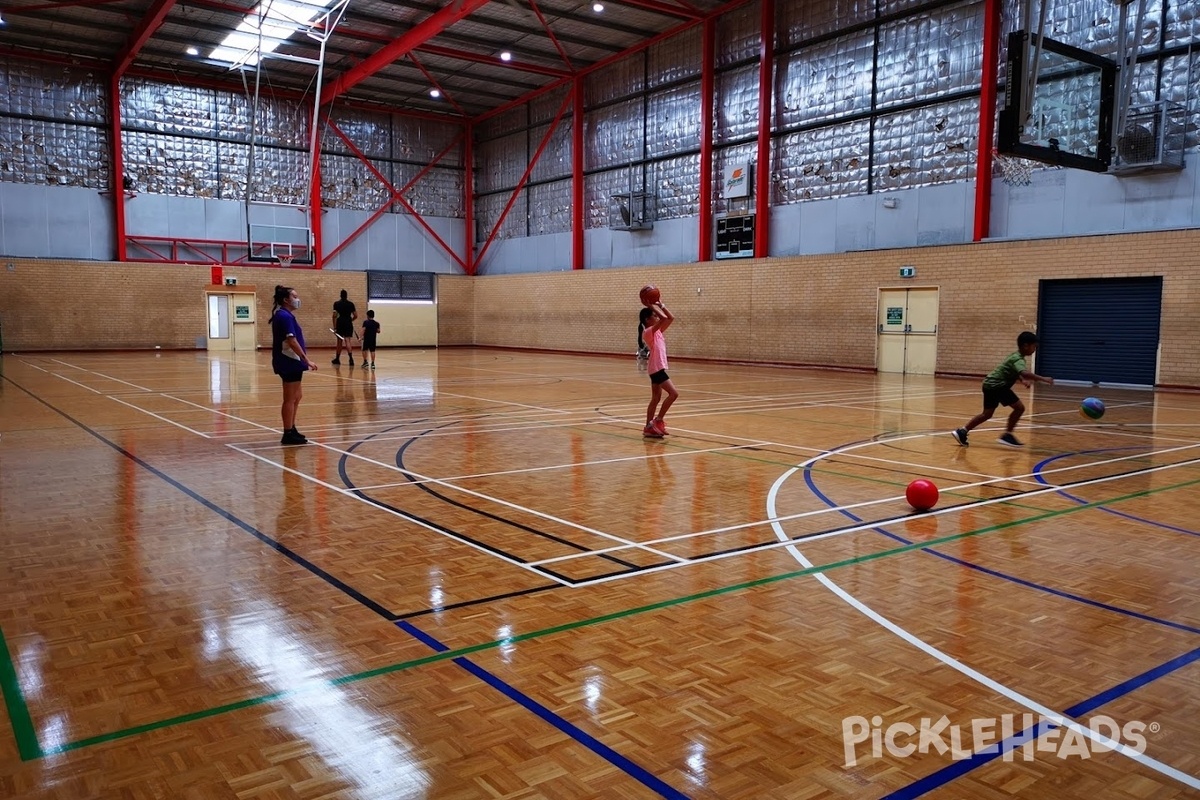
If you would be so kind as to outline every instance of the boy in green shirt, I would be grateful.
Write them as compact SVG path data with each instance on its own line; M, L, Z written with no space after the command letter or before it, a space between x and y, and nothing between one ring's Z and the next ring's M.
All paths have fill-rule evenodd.
M982 385L984 406L982 411L961 427L953 431L952 435L961 446L968 446L968 432L991 418L999 404L1012 408L1007 421L1006 432L999 437L1000 443L1015 447L1023 446L1013 433L1016 425L1025 410L1025 406L1011 388L1018 380L1025 386L1029 387L1034 380L1053 385L1053 378L1036 375L1029 370L1025 359L1036 351L1039 338L1033 333L1025 330L1017 338L1018 350L1010 355L983 380Z

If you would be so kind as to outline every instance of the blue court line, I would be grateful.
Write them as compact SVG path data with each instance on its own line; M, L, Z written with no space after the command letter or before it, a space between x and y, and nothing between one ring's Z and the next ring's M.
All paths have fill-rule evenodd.
M512 701L523 707L618 768L661 796L675 800L687 800L687 796L674 788L633 761L606 745L535 700L465 657L457 657L451 661L495 689ZM445 652L450 648L407 621L398 621L396 625L437 652Z
M1034 740L1058 726L1043 720L1033 726L999 743L991 745L965 759L957 761L886 796L881 800L912 800L938 788ZM1200 659L1200 647L1192 651L1145 672L1066 709L1062 715L1077 718L1134 690Z
M966 759L956 762L887 796L884 800L902 800L918 797L948 783L1002 755L1008 749L1023 746L1034 733L1038 737L1057 726L1040 722L1033 727ZM966 561L927 547L922 551L964 567L1033 589L1102 609L1200 635L1200 629L1104 603L1039 584ZM1077 716L1130 692L1164 675L1200 658L1200 647L1187 654L1126 681L1072 707L1063 713L1067 716ZM804 467L805 484L816 497L852 520L863 521L849 510L840 508L814 484L811 464ZM910 540L881 527L874 527L873 531L905 544L913 544ZM1034 467L1035 473L1046 463L1054 459L1049 459ZM1059 458L1077 454L1069 453L1054 457ZM1149 524L1157 524L1144 519Z
M1060 459L1078 455L1102 454L1110 452L1141 449L1133 446L1123 448L1109 448L1097 450L1080 451L1076 453L1067 453L1047 458L1035 465L1033 469L1033 474L1036 480L1045 485L1051 485L1041 473L1047 465ZM1136 516L1119 510L1099 506L1096 510L1134 521L1176 532L1194 536L1200 536L1199 532ZM1087 504L1087 501L1064 490L1056 493L1080 505Z
M1160 618L1095 600L1041 584L1030 581L958 558L931 548L925 548L921 551L955 564L1032 589L1083 604L1164 626L1200 635L1200 629L1186 624ZM806 485L820 500L856 522L864 521L848 510L840 508L815 485L810 468L806 467L804 472ZM876 527L871 530L906 545L915 543L882 527Z

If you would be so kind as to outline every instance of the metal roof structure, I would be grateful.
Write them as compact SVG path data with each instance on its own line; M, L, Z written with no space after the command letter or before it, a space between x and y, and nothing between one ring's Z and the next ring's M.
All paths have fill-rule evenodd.
M591 0L458 0L443 5L418 0L351 0L344 18L327 42L322 102L351 102L396 110L474 118L642 45L649 41L730 7L719 0L602 0L602 5ZM209 56L259 4L245 0L16 0L3 9L0 49L7 57L47 59L91 67L117 75L142 75L185 84L241 86L241 76L227 64ZM284 39L263 66L265 88L301 95L312 91L315 67L286 58L314 59L320 45L300 31ZM285 0L292 6L307 4L317 12L325 8L320 0Z

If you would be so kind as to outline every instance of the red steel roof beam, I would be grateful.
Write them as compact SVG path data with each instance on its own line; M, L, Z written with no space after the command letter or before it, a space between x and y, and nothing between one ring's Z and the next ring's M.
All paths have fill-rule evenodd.
M177 0L157 0L142 19L122 50L115 59L113 74L118 79L123 76L126 71L132 64L140 50L154 33L161 26L169 12L175 4Z
M562 70L524 62L515 59L511 61L503 61L499 57L479 54L440 46L427 44L414 49L419 53L484 64L491 66L511 69L554 77L565 77L568 73Z
M619 4L643 9L666 15L692 20L698 20L703 18L704 14L678 6L669 5L651 0L613 0Z
M466 18L491 0L462 0L448 4L367 58L339 76L322 90L321 104L328 103L345 93L358 84L374 75L385 67L408 54L414 49L428 42L454 24Z
M469 116L466 111L462 108L427 69L423 65L417 58L415 54L410 52L407 57L422 73L438 92L440 96L445 98L457 111L465 117Z
M568 55L557 38L554 34L549 24L542 13L535 0L529 0L530 5L557 51L570 72L574 72L575 68Z

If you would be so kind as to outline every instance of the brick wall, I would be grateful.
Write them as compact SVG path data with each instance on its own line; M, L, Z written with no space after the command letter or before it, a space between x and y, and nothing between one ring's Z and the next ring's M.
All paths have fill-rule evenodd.
M211 283L211 268L202 266L56 260L0 259L0 318L5 352L40 350L144 349L186 349L203 348L207 324L204 288ZM257 339L260 346L270 347L272 337L266 322L271 313L274 288L279 283L295 288L303 302L297 316L310 344L326 345L333 302L342 288L365 311L366 273L360 272L314 271L256 267L226 267L223 275L238 277L239 290L253 284L257 299Z
M1012 349L1015 334L1036 324L1039 279L1163 275L1164 283L1159 380L1162 384L1200 387L1200 336L1195 335L1194 318L1200 311L1200 230L989 243L734 262L471 277L441 275L438 279L439 342L619 354L632 354L638 309L637 289L654 282L679 320L667 338L673 356L873 369L874 365L878 292L881 287L934 286L939 288L938 372L981 375ZM0 259L0 310L6 350L193 347L205 329L202 287L209 283L208 267L12 259L12 271ZM228 267L225 274L257 287L259 320L268 319L274 285L286 278L306 302L298 316L307 333L327 330L331 303L343 287L357 303L365 300L365 273ZM899 266L916 266L916 279L900 280ZM259 344L269 344L269 329L259 325Z

